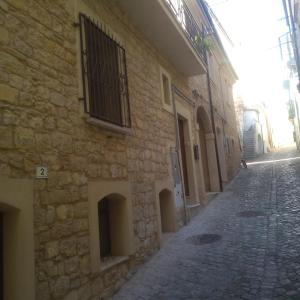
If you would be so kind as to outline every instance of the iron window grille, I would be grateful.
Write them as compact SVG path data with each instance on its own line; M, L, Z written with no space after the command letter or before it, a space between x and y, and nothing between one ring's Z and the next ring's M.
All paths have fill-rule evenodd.
M100 25L81 13L79 16L81 55L84 105L85 111L92 117L123 127L131 127L129 100L125 49L116 42L111 34Z

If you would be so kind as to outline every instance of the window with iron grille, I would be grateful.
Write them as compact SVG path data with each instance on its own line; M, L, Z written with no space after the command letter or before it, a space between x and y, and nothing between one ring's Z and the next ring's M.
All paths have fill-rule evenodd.
M125 51L123 47L119 45L109 33L103 30L102 26L97 24L85 15L79 14L80 26L81 58L82 66L83 90L83 96L85 103L85 112L94 118L124 127L131 127L128 88Z

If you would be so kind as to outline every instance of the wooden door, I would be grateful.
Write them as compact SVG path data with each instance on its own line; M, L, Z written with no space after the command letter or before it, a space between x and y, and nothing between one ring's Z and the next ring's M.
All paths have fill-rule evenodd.
M184 185L185 191L185 195L188 196L190 195L188 178L187 161L185 146L184 126L184 120L180 119L178 119L179 135L180 142L181 158L182 167L183 173Z

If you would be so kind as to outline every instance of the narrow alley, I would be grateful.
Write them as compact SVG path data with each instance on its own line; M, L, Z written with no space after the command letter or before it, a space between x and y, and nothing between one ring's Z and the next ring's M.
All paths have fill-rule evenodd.
M113 300L126 299L229 299L300 299L300 220L299 216L300 208L300 159L298 151L286 150L265 155L256 163L249 164L248 169L241 169L240 173L224 192L217 197L187 226L178 231L160 251L142 267L132 277L115 296Z

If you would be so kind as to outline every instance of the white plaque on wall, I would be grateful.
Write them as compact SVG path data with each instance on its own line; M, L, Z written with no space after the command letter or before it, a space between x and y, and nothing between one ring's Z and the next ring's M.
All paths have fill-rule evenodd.
M36 169L36 178L41 178L39 179L48 178L48 168L44 166L37 166Z

